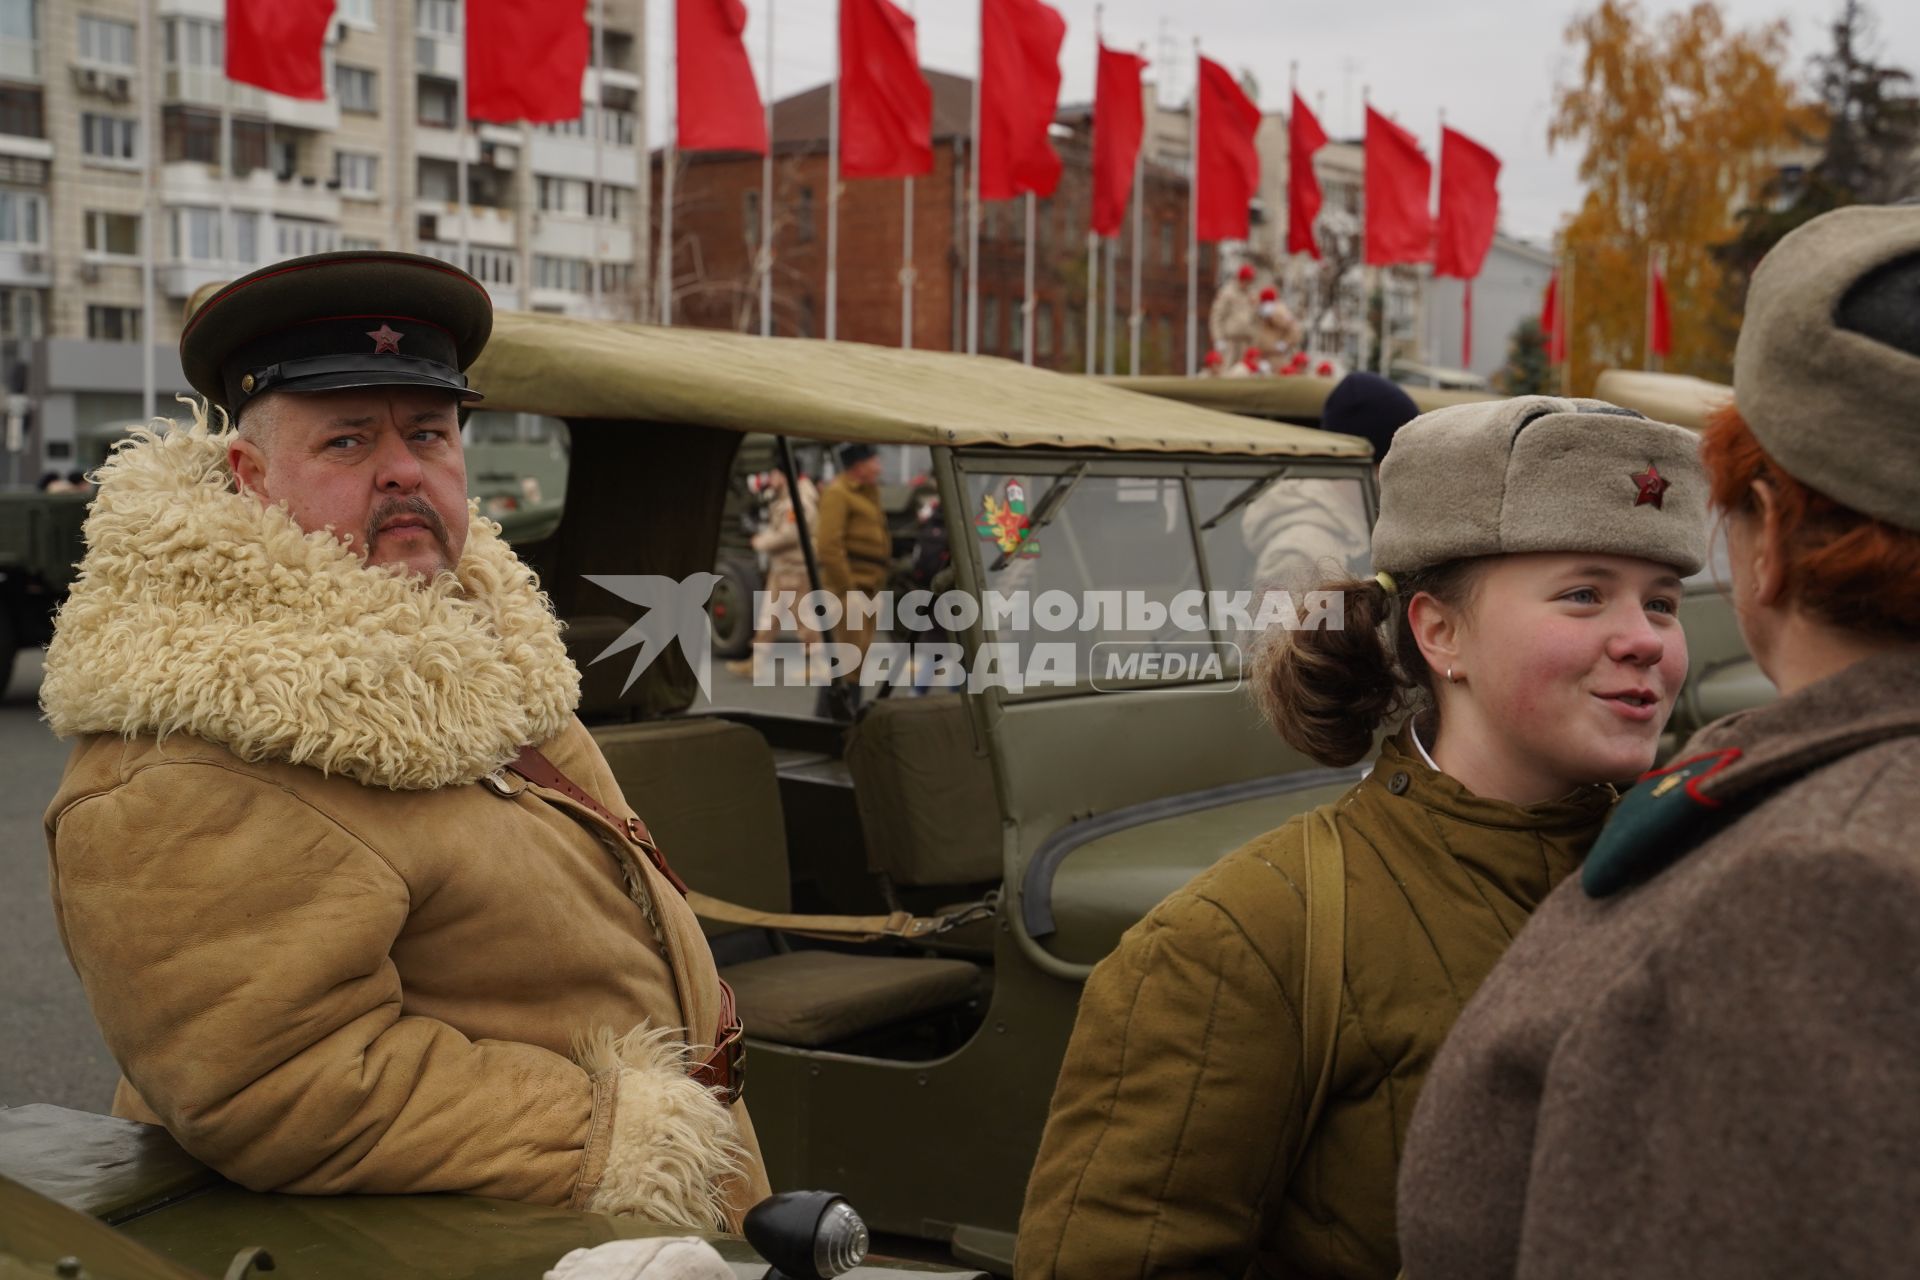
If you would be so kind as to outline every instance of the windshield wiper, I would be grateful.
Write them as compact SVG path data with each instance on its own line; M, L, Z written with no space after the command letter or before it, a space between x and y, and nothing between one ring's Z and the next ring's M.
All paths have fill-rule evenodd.
M1088 463L1082 462L1072 470L1057 477L1037 504L1019 541L1012 550L1003 552L989 569L989 573L996 573L1004 569L1014 554L1051 520L1086 472Z
M1288 474L1288 468L1283 467L1256 480L1233 498L1217 513L1199 526L1202 533L1212 529L1228 516L1250 503L1274 483Z

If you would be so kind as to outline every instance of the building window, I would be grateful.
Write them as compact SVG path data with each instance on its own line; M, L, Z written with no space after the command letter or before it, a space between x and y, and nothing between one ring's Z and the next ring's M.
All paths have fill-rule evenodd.
M378 196L378 173L379 157L375 154L340 151L335 153L335 177L342 195L373 198Z
M0 133L19 137L44 138L44 124L41 89L0 85Z
M416 25L419 32L426 34L453 36L459 33L458 7L457 0L416 0Z
M165 22L165 53L168 66L220 71L224 69L224 30L221 21L190 18L171 18Z
M38 79L40 72L38 18L39 0L0 0L0 77L12 79Z
M169 210L170 249L173 260L188 262L217 263L224 261L219 212L218 208L181 206Z
M375 7L374 0L338 0L336 11L339 18L350 25L368 30L376 30Z
M97 341L137 342L141 340L141 310L131 307L89 304L86 309L87 338Z
M979 350L985 353L998 353L1003 347L1002 332L1001 299L996 295L989 295L981 300Z
M1062 335L1063 348L1071 369L1079 366L1082 355L1082 342L1084 337L1085 313L1084 308L1071 306L1066 309L1065 318L1065 328Z
M799 195L796 212L796 226L798 242L804 244L813 242L816 234L814 190L811 186L802 186L799 191Z
M584 180L544 176L536 176L536 197L538 209L543 212L582 216L588 214L590 185Z
M350 251L377 251L381 249L382 243L380 238L342 235L339 239L340 249Z
M0 339L28 340L44 336L41 320L40 294L35 290L15 288L0 288Z
M253 211L235 211L230 214L232 220L234 247L234 261L241 266L250 266L260 262L259 242L259 225L262 215Z
M219 116L216 112L179 106L167 106L163 113L163 161L168 162L192 161L218 165L220 125Z
M1038 360L1051 359L1054 349L1054 331L1055 309L1051 303L1038 304L1035 316L1035 355Z
M759 191L750 189L742 192L742 227L744 242L750 249L757 248L760 241L761 221L761 203Z
M1175 265L1175 240L1174 225L1172 221L1162 220L1159 225L1161 267L1171 267Z
M377 114L377 88L376 73L371 69L336 63L335 68L335 87L341 111L363 114Z
M587 292L589 263L583 259L536 255L534 262L534 287L581 293Z
M0 189L0 246L38 248L45 244L46 200L44 194L5 189Z
M457 175L455 166L449 162L430 159L421 159L418 166L418 198L423 201L446 204L453 203L456 198Z
M634 189L622 186L604 185L599 188L599 199L595 212L603 219L616 222L626 222L631 220L634 207Z
M90 255L132 257L139 256L141 217L137 214L92 210L85 213L85 250Z
M337 229L325 223L303 219L275 218L274 225L276 259L281 259L331 251L337 247Z
M417 123L422 126L440 128L454 128L456 108L456 92L453 84L435 79L421 78L417 86Z
M128 164L138 162L138 123L136 119L83 111L81 115L81 132L83 153L90 158Z
M130 68L135 66L135 47L136 29L133 23L82 14L77 16L77 38L78 56L83 62L106 66Z
M231 124L233 152L233 172L240 176L268 167L269 129L266 121L234 119Z

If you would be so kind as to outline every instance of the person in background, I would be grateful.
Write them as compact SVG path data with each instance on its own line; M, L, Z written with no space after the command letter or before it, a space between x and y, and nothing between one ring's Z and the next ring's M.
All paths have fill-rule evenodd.
M1579 876L1556 891L1486 983L1441 1053L1408 1135L1399 1217L1408 1272L1422 1280L1682 1276L1703 1280L1874 1279L1913 1273L1920 1250L1920 856L1920 471L1920 206L1841 208L1792 231L1763 259L1752 280L1735 357L1733 404L1710 421L1702 448L1715 506L1723 513L1736 619L1754 658L1782 698L1708 726L1624 798Z
M763 580L763 605L756 620L752 654L757 654L762 646L778 639L779 630L774 620L776 600L785 592L797 600L811 590L794 504L785 472L777 469L767 474L772 496L767 507L765 524L751 539L752 550L769 558ZM811 478L800 475L802 513L810 531L817 528L819 497ZM728 671L746 676L754 671L754 657L726 662ZM816 642L821 636L803 625L802 640Z
M1369 773L1340 797L1229 854L1133 927L1087 981L1027 1196L1014 1265L1019 1279L1301 1276L1388 1280L1400 1266L1393 1225L1396 1160L1415 1098L1449 1025L1538 903L1577 867L1615 797L1611 784L1647 768L1688 667L1677 614L1682 576L1701 567L1707 547L1706 491L1691 432L1597 402L1531 397L1439 410L1400 430L1382 467L1374 578L1325 581L1344 598L1344 627L1268 631L1256 649L1249 680L1273 725L1294 748L1327 766L1350 766L1373 752L1377 729L1398 722ZM1640 475L1657 472L1668 486L1661 504L1642 503Z
M1299 343L1301 336L1300 324L1281 300L1277 287L1270 285L1260 291L1254 328L1254 343L1268 360L1287 353Z
M821 493L816 548L822 588L838 596L849 611L834 632L834 640L854 645L863 659L874 638L874 620L870 614L855 617L851 608L853 593L875 594L885 588L892 563L892 542L878 487L884 466L873 445L853 442L840 448L839 459L842 469Z

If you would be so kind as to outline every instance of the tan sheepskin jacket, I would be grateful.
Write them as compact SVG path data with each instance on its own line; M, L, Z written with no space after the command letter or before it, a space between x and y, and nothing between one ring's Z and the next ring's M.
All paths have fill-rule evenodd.
M222 437L197 424L127 445L104 468L87 529L88 552L48 653L42 703L54 732L78 741L45 820L57 924L108 1045L124 1072L114 1111L165 1126L195 1156L247 1187L317 1194L462 1192L645 1216L690 1227L731 1226L768 1188L745 1106L727 1109L686 1074L689 1046L711 1041L718 1014L717 972L694 916L655 869L608 847L547 792L482 783L529 741L621 817L631 812L595 743L574 715L579 682L533 574L477 515L458 571L429 584L365 566L344 543L233 491Z

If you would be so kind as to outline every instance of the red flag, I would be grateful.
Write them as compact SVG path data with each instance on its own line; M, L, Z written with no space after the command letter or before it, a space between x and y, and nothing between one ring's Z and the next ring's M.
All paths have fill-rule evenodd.
M1314 224L1322 205L1322 193L1312 161L1313 154L1328 142L1328 138L1317 119L1296 92L1292 97L1292 107L1289 125L1289 219L1287 246L1288 253L1305 253L1318 260L1321 256L1314 238Z
M1366 116L1364 196L1365 200L1364 262L1372 266L1432 261L1435 226L1429 209L1431 166L1412 134L1368 106Z
M560 3L529 4L523 0L466 0L467 117L472 120L544 123L580 119L582 82L589 60L591 36L584 5Z
M1459 132L1442 127L1439 215L1434 275L1471 279L1478 275L1496 229L1498 206L1497 178L1502 164L1490 151Z
M1049 128L1056 112L1061 75L1058 54L1067 28L1059 13L1039 0L983 0L980 111L980 198L1004 200L1029 191L1046 198L1056 189L1063 166L1049 139Z
M1142 76L1147 61L1136 55L1099 47L1093 134L1093 187L1091 229L1099 236L1114 236L1120 232L1144 130Z
M1249 232L1249 208L1258 188L1259 166L1254 136L1260 122L1260 111L1224 66L1203 57L1199 59L1197 193L1196 239L1203 242L1246 239Z
M768 146L763 105L742 38L748 15L741 0L676 0L676 36L677 146L686 151L742 151L765 155Z
M323 100L327 95L323 64L324 37L333 16L334 0L227 0L225 12L226 48L226 74L229 79L293 98Z
M932 93L918 66L916 24L912 18L888 0L840 0L840 168L842 177L884 178L928 174L932 171Z
M1658 261L1654 260L1650 265L1650 292L1649 347L1653 355L1665 357L1670 354L1670 315L1664 271Z
M1563 361L1565 353L1565 337L1559 314L1559 271L1557 266L1551 275L1545 291L1539 321L1547 349L1549 364L1557 364Z

